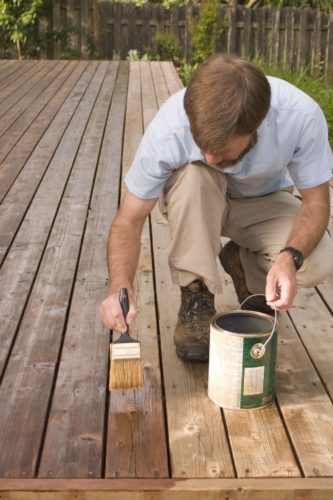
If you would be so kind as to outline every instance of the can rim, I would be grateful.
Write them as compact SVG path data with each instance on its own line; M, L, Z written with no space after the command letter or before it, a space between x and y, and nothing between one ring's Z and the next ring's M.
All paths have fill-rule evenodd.
M273 318L269 315L265 313L257 311L245 310L234 310L223 313L218 313L214 315L211 321L211 327L215 329L219 333L224 332L228 334L228 335L237 336L237 337L241 336L245 338L252 338L260 336L261 337L266 337L270 336L272 332L272 328L275 321L275 327L273 333L276 333L278 328L278 321ZM236 315L234 314L241 315L249 315L257 317L261 317L270 321L271 325L271 329L267 332L244 333L240 332L233 332L222 328L217 325L217 319L225 315Z

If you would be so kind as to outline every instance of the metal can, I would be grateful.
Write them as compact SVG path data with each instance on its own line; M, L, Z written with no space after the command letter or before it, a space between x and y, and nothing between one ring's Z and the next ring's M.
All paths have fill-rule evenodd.
M269 405L273 401L274 393L277 343L277 320L266 314L258 312L245 310L239 310L226 313L218 314L212 319L210 329L210 342L208 388L208 397L220 407L231 409L258 409Z

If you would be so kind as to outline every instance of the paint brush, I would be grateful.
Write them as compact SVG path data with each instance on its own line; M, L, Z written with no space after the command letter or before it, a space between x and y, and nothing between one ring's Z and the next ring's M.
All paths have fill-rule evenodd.
M110 345L110 366L109 389L135 389L143 386L143 372L141 360L141 343L130 336L128 326L126 322L126 317L129 310L129 303L127 289L125 288L121 288L119 296L119 301L126 325L126 330L122 332L119 338Z

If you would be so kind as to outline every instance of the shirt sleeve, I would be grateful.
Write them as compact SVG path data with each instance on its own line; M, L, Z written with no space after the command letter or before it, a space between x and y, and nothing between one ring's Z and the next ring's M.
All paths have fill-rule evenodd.
M300 189L305 189L315 187L328 181L332 178L333 158L331 149L328 138L328 130L326 121L323 112L317 104L312 115L308 114L304 122L297 146L292 159L288 166L289 173L296 187Z
M136 196L142 199L149 199L158 198L162 192L165 184L175 169L187 163L188 159L185 151L175 132L158 138L154 128L149 126L142 139L131 166L125 178L125 183L129 191Z

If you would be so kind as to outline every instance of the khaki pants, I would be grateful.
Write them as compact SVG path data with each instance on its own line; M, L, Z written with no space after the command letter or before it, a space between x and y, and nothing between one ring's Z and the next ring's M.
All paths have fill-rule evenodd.
M245 272L248 289L252 293L264 293L267 273L279 251L285 246L295 217L301 206L300 200L287 191L279 191L268 195L255 198L233 199L226 195L226 177L220 170L199 163L189 164L177 170L170 178L160 199L160 209L169 221L171 244L169 262L173 283L184 287L198 277L202 278L211 292L217 294L223 292L218 270L219 263L218 256L221 246L220 236L227 236L241 246L240 257ZM327 232L312 253L306 258L302 267L297 273L297 282L300 287L312 287L327 277L333 269L333 244Z

